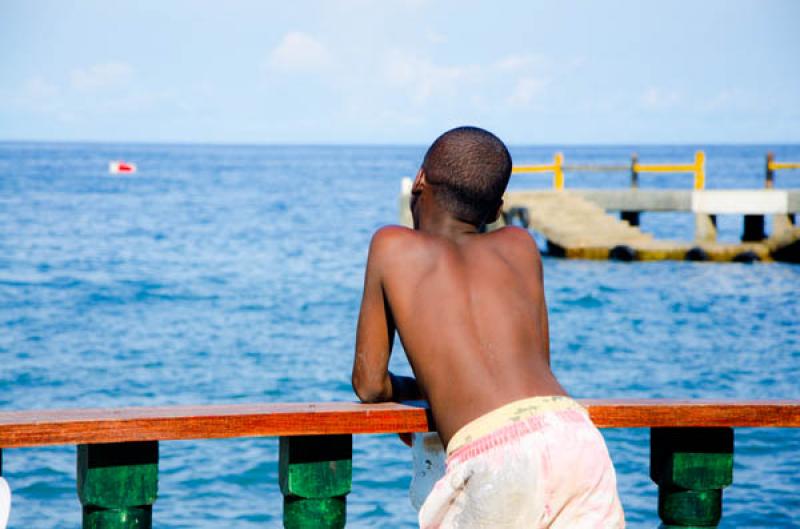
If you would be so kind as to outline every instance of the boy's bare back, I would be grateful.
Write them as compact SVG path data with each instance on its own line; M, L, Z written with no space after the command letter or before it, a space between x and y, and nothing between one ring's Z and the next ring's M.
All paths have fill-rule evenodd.
M439 433L445 443L462 426L471 420L506 403L531 396L565 394L550 371L547 316L543 291L541 262L538 250L530 235L523 229L510 227L484 234L468 232L452 238L390 226L375 233L368 258L367 287L376 287L374 292L365 290L365 297L374 296L375 310L389 314L398 330L421 391L431 404ZM359 343L370 338L359 335Z
M501 140L482 128L460 127L444 133L431 145L412 186L410 204L415 230L392 226L377 231L370 246L358 325L352 382L359 399L369 402L428 398L439 435L448 448L447 468L419 510L419 522L422 529L563 527L624 528L624 514L617 494L615 473L602 436L583 407L568 397L550 370L548 324L540 255L532 237L523 229L508 227L486 234L482 228L499 217L511 171L511 156ZM387 368L396 330L400 336L416 378L396 377Z

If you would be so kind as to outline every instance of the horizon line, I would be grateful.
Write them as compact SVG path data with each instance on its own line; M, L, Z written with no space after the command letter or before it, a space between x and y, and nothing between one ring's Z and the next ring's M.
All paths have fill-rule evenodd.
M173 140L154 141L128 140L66 139L61 140L25 139L12 139L0 138L0 144L74 144L160 146L172 146L247 147L426 147L428 143L398 142L393 143L375 142L319 142L313 141L305 143L292 141L260 142L213 141ZM659 142L651 141L633 142L629 141L611 142L552 142L540 143L534 142L528 143L504 142L510 147L574 147L677 146L683 147L700 146L718 147L729 146L800 146L800 140L763 141L763 140L749 142L733 141Z

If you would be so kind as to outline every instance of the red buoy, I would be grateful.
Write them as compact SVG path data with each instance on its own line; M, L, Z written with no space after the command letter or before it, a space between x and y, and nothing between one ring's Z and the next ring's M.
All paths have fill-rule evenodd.
M136 164L119 160L109 162L109 174L134 173L138 170Z

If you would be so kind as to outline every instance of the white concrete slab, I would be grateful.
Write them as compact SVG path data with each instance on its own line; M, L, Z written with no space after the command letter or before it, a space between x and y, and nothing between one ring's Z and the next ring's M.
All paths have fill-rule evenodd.
M414 473L409 491L409 498L414 508L419 511L438 480L443 477L446 471L446 456L445 449L437 433L414 433L412 437L412 448Z
M788 195L786 191L770 190L704 190L692 192L692 211L697 213L714 214L779 214L788 212Z
M11 493L8 485L4 478L0 477L0 529L5 529L7 526L7 522L9 517L11 505Z

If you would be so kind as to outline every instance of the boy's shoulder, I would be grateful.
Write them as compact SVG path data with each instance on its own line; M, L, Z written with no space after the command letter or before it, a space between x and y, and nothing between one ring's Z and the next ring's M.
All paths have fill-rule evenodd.
M388 225L382 227L375 231L370 242L370 253L390 251L395 247L399 245L410 244L420 239L420 233L407 227L398 225Z
M392 240L394 239L412 236L419 235L419 232L405 226L397 225L385 225L375 231L372 237L373 242L385 240Z
M532 252L539 256L537 244L532 235L527 229L516 226L506 226L491 233L502 241L503 245L523 251Z
M406 249L420 240L420 233L407 227L396 225L388 225L377 229L372 236L369 248L369 261L380 259L385 255L395 255L404 253Z
M530 232L524 228L516 226L506 226L486 234L502 239L510 244L516 244L529 247L536 246L535 242Z
M491 232L489 240L493 246L493 250L503 257L510 265L524 272L532 271L541 275L542 262L538 246L531 233L522 227L512 226L507 226Z
M405 251L414 246L426 246L437 243L436 239L424 233L400 225L388 225L378 229L373 235L370 247L370 254L396 253ZM503 251L528 254L533 257L539 258L538 248L531 234L524 228L513 226L507 226L487 233L481 234L477 240L497 247Z

